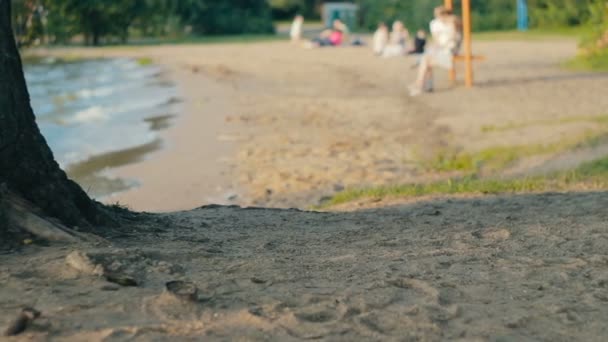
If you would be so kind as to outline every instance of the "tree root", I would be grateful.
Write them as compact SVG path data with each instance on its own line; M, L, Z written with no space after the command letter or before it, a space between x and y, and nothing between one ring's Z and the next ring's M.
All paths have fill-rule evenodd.
M77 227L74 229L68 228L57 221L44 216L40 210L24 199L5 190L1 193L0 196L0 217L4 222L0 222L0 235L4 232L12 231L26 233L21 235L29 235L37 239L52 242L58 242L71 243L82 242L103 243L107 240L92 234L77 231Z

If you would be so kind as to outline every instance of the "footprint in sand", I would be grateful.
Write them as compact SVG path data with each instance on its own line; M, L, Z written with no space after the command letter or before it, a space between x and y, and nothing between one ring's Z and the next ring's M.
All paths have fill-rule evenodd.
M390 284L396 287L404 289L411 289L416 291L422 294L429 300L434 304L439 304L439 292L436 288L425 282L416 279L404 278L400 278L395 280L389 281Z
M297 313L296 312L295 317L299 320L312 323L325 323L334 320L335 318L334 314L328 311L318 311L320 312L302 313Z
M478 231L471 233L476 238L484 240L484 242L489 243L497 243L505 241L510 239L511 235L510 231L506 229L501 229L489 228L491 229L486 229Z
M484 239L486 239L496 241L503 241L509 239L511 235L510 231L509 231L505 229L499 229L495 230L491 229L486 231L482 235Z

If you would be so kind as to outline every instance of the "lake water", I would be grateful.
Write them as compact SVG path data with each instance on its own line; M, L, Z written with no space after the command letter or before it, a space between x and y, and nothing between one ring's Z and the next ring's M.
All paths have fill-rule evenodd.
M64 62L52 59L44 59L25 64L24 68L32 105L40 128L60 165L92 196L98 198L137 185L137 180L115 179L109 171L113 168L137 161L161 146L159 131L169 125L171 119L178 111L177 88L165 79L159 66L145 64L132 59L103 59L72 62Z

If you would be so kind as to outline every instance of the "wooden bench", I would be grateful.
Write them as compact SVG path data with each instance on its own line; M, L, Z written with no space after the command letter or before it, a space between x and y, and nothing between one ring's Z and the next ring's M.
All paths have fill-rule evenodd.
M455 83L457 77L456 76L456 69L454 65L449 71L449 78L451 83ZM458 62L462 62L466 61L466 57L463 55L454 55L453 60L453 64L455 64ZM472 61L485 61L487 57L478 55L473 55L472 57Z

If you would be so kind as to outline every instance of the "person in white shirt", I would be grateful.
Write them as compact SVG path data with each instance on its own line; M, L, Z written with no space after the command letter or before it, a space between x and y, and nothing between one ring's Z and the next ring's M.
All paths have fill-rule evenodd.
M297 43L301 41L302 37L302 32L304 20L304 17L301 15L297 15L294 19L294 20L291 26L290 32L290 36L292 43Z
M409 33L403 22L399 21L395 21L393 24L392 31L389 38L389 45L384 49L383 57L392 57L403 56L407 51L407 42L409 38Z
M384 50L387 45L389 37L389 33L387 25L382 21L378 26L378 27L373 36L373 48L374 54L379 56L383 54Z
M432 91L433 67L439 67L449 69L453 68L453 58L459 49L462 36L458 18L442 6L435 9L435 18L430 24L430 28L433 40L433 44L427 51L420 62L417 78L414 84L409 87L411 96L416 96L422 93L423 90Z

